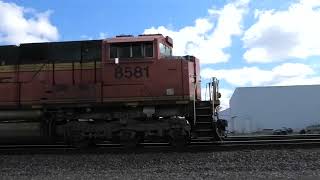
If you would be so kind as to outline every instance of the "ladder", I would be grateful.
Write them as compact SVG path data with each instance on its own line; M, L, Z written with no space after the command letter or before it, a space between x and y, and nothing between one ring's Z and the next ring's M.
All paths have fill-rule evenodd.
M212 109L212 105L210 101L202 101L197 103L196 104L196 121L194 126L194 130L197 134L197 137L213 137L214 131L214 122Z
M195 103L195 112L194 110L195 116L195 121L193 127L194 136L196 139L211 140L221 140L221 139L217 131L217 116L216 107L220 104L219 100L220 96L218 90L218 81L215 77L211 80L213 81L208 83L210 99L209 100L201 101Z

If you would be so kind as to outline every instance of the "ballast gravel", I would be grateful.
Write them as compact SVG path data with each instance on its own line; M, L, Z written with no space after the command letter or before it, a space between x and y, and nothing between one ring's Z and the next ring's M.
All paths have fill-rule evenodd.
M235 151L213 152L200 152L196 153L186 152L162 153L120 153L114 154L110 153L90 154L51 154L21 155L0 155L0 179L86 179L320 179L320 149L287 149L281 150L249 150Z

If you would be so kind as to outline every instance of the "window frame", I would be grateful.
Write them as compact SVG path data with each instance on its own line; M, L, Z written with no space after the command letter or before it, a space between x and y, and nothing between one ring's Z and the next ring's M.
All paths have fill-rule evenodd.
M122 61L123 60L135 61L138 60L153 59L155 56L154 45L153 41L145 41L141 42L128 42L110 43L109 46L109 51L108 55L110 60L117 58ZM126 44L129 45L130 49L130 53L129 57L121 57L120 58L119 49L121 46L125 46ZM132 56L134 55L133 49L135 45L138 45L139 43L141 51L141 55L140 57L136 57ZM152 56L146 56L146 49L147 45L151 45L152 51L149 52L152 52ZM116 57L112 56L112 48L116 48Z
M159 43L159 48L160 58L172 57L172 47L171 47L164 43L160 42ZM164 53L163 51L164 49Z

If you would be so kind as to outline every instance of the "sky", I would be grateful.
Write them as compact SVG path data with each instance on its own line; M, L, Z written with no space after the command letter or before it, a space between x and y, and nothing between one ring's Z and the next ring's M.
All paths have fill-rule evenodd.
M129 34L136 35L146 33L160 33L172 37L174 42L173 55L193 55L200 59L201 65L202 90L203 98L205 94L205 83L210 81L211 77L217 77L220 81L221 100L223 109L228 107L229 100L236 87L259 86L274 86L316 84L320 84L320 22L320 0L184 0L161 0L157 1L143 0L130 1L126 0L110 0L106 1L94 0L89 1L79 0L34 0L30 1L18 0L7 1L0 0L0 45L34 42L98 39L110 37L121 34Z

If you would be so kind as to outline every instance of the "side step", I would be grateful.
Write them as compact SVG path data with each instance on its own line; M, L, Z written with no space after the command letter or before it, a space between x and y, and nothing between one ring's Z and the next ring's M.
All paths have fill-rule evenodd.
M216 131L213 123L213 109L211 101L201 101L196 104L196 122L194 126L193 127L193 131L196 138L206 138L211 137L211 139L214 139L216 136Z

